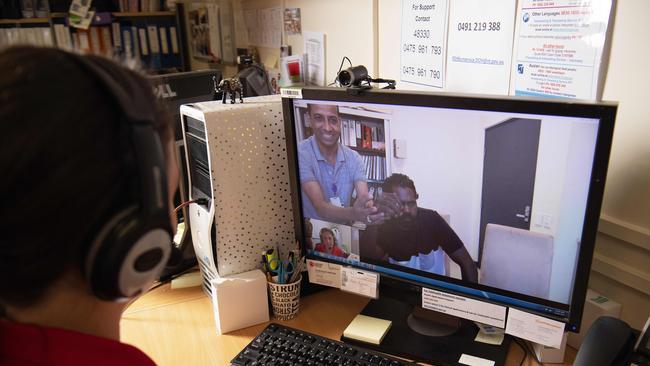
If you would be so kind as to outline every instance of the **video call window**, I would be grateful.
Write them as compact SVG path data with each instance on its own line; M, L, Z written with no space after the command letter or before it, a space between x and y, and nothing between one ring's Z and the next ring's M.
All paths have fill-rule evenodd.
M311 239L311 254L345 262L373 264L375 269L396 269L429 277L446 276L569 305L575 273L598 129L598 120L581 118L421 107L298 100L294 104L299 172L305 231ZM516 255L519 259L512 269L525 268L527 258L544 258L544 264L528 270L522 277L502 273L506 257Z

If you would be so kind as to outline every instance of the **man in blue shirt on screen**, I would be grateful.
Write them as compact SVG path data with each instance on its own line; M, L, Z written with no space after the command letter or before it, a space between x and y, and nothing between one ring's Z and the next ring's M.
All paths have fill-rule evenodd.
M313 135L299 143L298 150L298 155L303 206L303 215L309 218L345 224L360 221L367 223L379 223L383 221L384 213L379 213L373 204L372 198L369 193L364 163L359 154L348 147L340 144L341 122L337 105L308 104L308 115ZM352 204L352 194L356 189L356 199Z

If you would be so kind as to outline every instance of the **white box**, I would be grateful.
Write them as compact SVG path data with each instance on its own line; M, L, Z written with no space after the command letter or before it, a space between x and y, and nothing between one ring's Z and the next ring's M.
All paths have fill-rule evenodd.
M608 315L619 319L622 305L606 297L595 291L588 289L587 291L584 309L579 333L569 333L567 343L572 347L578 350L587 332L593 323L598 317Z
M216 278L211 281L212 299L214 313L217 332L221 334L269 321L269 313L266 276L259 270L254 270L244 273Z

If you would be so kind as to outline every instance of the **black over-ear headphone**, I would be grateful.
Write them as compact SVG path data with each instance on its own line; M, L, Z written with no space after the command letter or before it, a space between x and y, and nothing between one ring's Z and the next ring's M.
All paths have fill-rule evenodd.
M153 111L141 84L131 72L112 65L110 61L99 58L94 58L68 53L71 57L97 80L112 97L122 115L120 128L129 141L123 143L127 148L123 160L130 169L129 173L136 174L138 179L137 186L130 190L135 197L130 198L131 204L116 211L97 233L88 250L83 264L84 276L97 297L106 300L124 300L144 292L159 276L169 259L172 248L172 232L169 217L166 168L162 145L158 133L154 130L155 111Z

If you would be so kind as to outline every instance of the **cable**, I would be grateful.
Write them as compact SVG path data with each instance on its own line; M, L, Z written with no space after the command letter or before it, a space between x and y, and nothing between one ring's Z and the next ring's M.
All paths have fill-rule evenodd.
M542 364L538 358L537 357L535 353L530 346L528 341L516 338L512 338L521 346L519 347L524 347L526 350L526 355L530 354L535 362L538 366L542 366Z
M528 354L528 350L521 344L519 339L517 338L513 338L516 344L522 349L523 353L522 359L521 360L519 364L519 366L522 366L524 361L527 359Z
M147 291L148 292L152 291L160 287L165 284L170 282L175 279L187 273L197 269L198 268L194 265L178 273L168 277L163 280L157 282L152 285Z
M174 209L174 213L176 213L181 209L193 203L195 203L203 205L207 205L208 203L208 199L204 198L199 198L197 199L196 199L188 201L182 203Z

